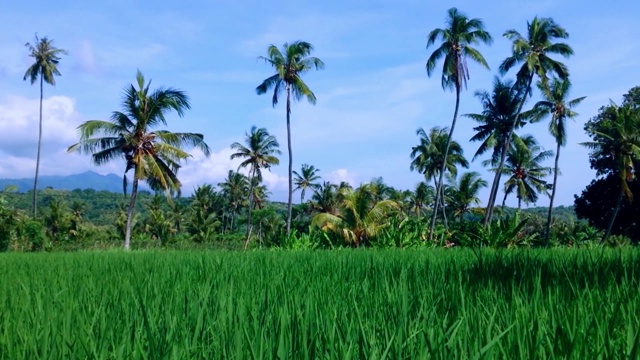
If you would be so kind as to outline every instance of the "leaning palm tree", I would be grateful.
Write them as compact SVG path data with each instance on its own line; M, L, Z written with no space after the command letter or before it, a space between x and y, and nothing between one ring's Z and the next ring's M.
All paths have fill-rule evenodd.
M286 229L288 237L290 232L292 209L293 182L291 132L290 126L291 100L292 95L295 100L300 100L304 97L312 104L316 104L316 99L315 95L301 78L302 75L312 69L324 69L324 63L318 58L309 56L313 49L312 45L303 41L296 41L290 44L285 43L281 50L274 45L270 45L267 51L267 56L258 58L275 68L276 73L263 81L256 89L257 94L261 95L273 88L272 105L275 106L278 102L278 98L283 90L286 92L286 114L288 157L288 199Z
M440 39L442 43L431 55L428 60L426 66L428 76L431 76L435 69L438 60L444 57L441 81L443 89L453 89L456 94L456 100L454 113L444 153L444 159L439 175L438 185L436 189L435 208L432 219L432 233L441 197L442 191L439 186L443 185L443 181L449 148L456 124L459 107L462 85L466 86L469 75L467 59L471 59L489 70L488 65L482 54L471 45L482 43L487 44L492 44L492 36L485 30L483 20L475 18L470 19L454 7L449 9L446 23L447 27L443 29L437 28L428 33L427 48Z
M435 198L442 197L443 193L443 188L438 179L442 179L441 172L443 171L456 174L458 165L467 168L469 164L463 155L462 147L455 141L448 142L447 128L443 128L433 127L428 134L420 127L416 132L420 139L420 143L413 147L410 155L412 159L410 166L410 170L415 170L423 174L427 181L433 180L436 191ZM437 208L434 200L434 214L432 214L429 239L432 240L432 236L434 231L436 214Z
M294 183L296 186L294 190L301 190L301 203L305 202L304 201L305 193L308 188L314 191L320 188L320 184L316 181L320 180L320 176L316 174L320 171L312 165L306 164L302 164L301 173L294 171L292 172L295 177Z
M465 214L472 211L472 206L480 204L480 199L478 198L478 194L481 189L488 186L487 182L481 178L479 173L475 172L466 172L461 175L459 181L455 175L449 174L447 176L449 184L448 188L452 211L454 217L458 217L459 221L463 220Z
M271 166L279 164L279 159L275 156L281 153L278 148L279 144L275 137L269 134L265 128L259 128L252 126L250 132L245 134L245 146L235 141L230 147L237 151L230 156L231 159L239 158L244 160L240 164L238 169L249 167L249 192L247 216L248 219L246 233L245 250L248 246L251 234L251 219L254 196L254 190L256 183L255 178L259 184L262 180L262 169L269 169Z
M512 29L505 32L503 36L512 41L512 55L508 57L501 63L499 70L502 75L506 74L510 69L518 64L522 64L517 73L517 82L524 92L530 96L532 92L532 84L535 76L539 77L542 88L549 89L549 78L548 73L552 73L562 80L568 79L569 72L566 66L562 63L548 56L553 55L560 55L566 58L573 54L573 50L568 44L560 42L554 43L555 39L566 39L569 35L567 31L550 18L541 18L535 17L532 21L527 23L527 37L522 36L518 31ZM527 98L525 94L521 100L517 114L521 113ZM513 121L514 125L508 137L510 143L519 115ZM489 222L492 212L487 212L489 217L485 217L485 225ZM502 172L503 168L499 167L497 174Z
M37 186L39 171L42 134L42 118L43 96L43 82L55 86L55 75L62 76L57 67L60 60L60 56L68 53L64 50L53 47L53 41L46 37L40 38L36 35L35 40L35 44L26 43L25 45L29 50L29 56L35 59L34 63L27 69L24 76L24 80L29 79L32 86L39 78L40 88L39 125L36 167L34 181L32 204L32 214L35 219L37 213Z
M633 197L628 183L635 179L635 171L634 162L640 161L640 115L640 111L630 104L619 106L612 102L610 106L603 112L604 120L598 123L595 128L587 129L594 141L581 144L592 150L591 158L609 158L612 162L612 170L620 179L620 192L607 229L602 239L602 243L606 241L610 233L624 197L632 201Z
M483 110L480 114L465 114L480 124L473 129L477 132L470 141L482 141L473 159L491 150L491 157L489 163L497 168L494 176L484 217L484 226L491 222L503 167L512 140L512 135L515 128L519 128L525 125L526 121L532 118L533 112L529 111L520 114L519 107L526 96L517 83L495 77L492 92L478 91L475 94L482 104Z
M578 114L573 109L583 101L586 97L580 97L572 100L568 100L571 84L569 80L554 79L547 88L539 81L538 86L543 96L544 100L537 102L533 109L542 116L552 115L549 125L549 131L556 141L556 151L554 173L546 226L545 237L547 244L549 243L553 206L556 193L557 183L557 179L559 171L559 160L561 147L565 146L567 137L566 123L566 119L574 119Z
M355 189L345 187L339 191L340 207L337 214L325 213L316 214L312 219L312 226L316 226L324 231L332 232L342 237L346 243L350 244L355 247L365 244L374 238L382 228L388 225L392 213L400 211L400 205L396 202L392 200L387 200L375 201L375 195L371 188L370 184L365 184L354 190Z
M552 173L552 168L542 165L542 162L553 156L553 152L540 147L532 135L515 138L508 155L503 170L503 175L510 175L504 184L504 196L502 204L504 208L507 197L515 191L518 202L518 211L520 209L523 201L526 205L538 202L538 194L542 193L546 194L551 186L543 179Z
M187 95L182 91L171 88L160 88L154 91L149 91L150 81L146 83L143 75L139 70L136 77L137 89L133 84L125 88L122 104L123 110L113 112L109 121L99 120L90 120L77 127L81 135L79 142L69 147L67 152L78 152L92 155L93 162L99 166L124 157L125 167L123 182L123 189L126 195L128 179L126 175L129 170L134 171L130 198L126 214L125 238L124 245L125 249L130 249L131 229L139 181L146 181L152 190L165 192L169 196L180 191L181 184L177 176L181 161L191 157L184 149L187 145L202 150L207 157L210 152L202 134L190 133L175 133L164 130L153 130L159 125L167 125L166 114L172 110L182 117L186 109L191 109Z

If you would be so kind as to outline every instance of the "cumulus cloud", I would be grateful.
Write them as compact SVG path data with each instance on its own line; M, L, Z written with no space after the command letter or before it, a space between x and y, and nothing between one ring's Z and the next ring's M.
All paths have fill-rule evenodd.
M195 188L200 185L207 184L217 185L218 183L223 182L227 175L229 170L237 171L241 160L237 159L231 160L230 155L235 151L228 147L217 151L213 151L208 158L199 150L195 150L190 153L194 156L184 164L179 173L179 177L183 185L183 194L191 194ZM273 192L287 188L287 178L270 171L262 170L263 181L269 190ZM242 173L247 174L247 169L239 169Z
M0 177L13 178L32 177L35 169L38 135L39 107L39 100L15 96L11 96L0 101L0 163ZM82 120L76 109L75 99L63 96L55 96L44 99L43 104L43 130L41 160L41 175L63 175L81 172L91 169L91 163L87 158L76 155L67 154L66 150L68 146L78 141L78 135L76 129Z
M338 184L344 181L348 183L353 186L356 186L357 175L353 173L346 169L342 168L343 169L337 169L329 173L327 177L328 181L335 184Z

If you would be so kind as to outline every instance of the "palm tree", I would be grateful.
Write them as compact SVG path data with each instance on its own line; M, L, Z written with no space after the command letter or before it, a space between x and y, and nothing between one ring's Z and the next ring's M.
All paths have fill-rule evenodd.
M512 41L512 54L501 63L499 70L502 75L506 74L511 68L520 63L522 64L517 73L517 83L526 94L521 99L516 116L513 120L514 124L508 136L509 144L526 100L527 94L531 96L533 79L536 75L540 80L543 88L549 89L548 76L549 71L565 81L569 76L569 72L566 66L562 63L549 57L549 55L560 55L566 58L573 54L573 50L568 44L560 42L554 43L555 39L566 39L569 35L567 31L550 18L540 18L536 16L532 21L527 23L527 37L522 36L518 31L512 29L505 32L503 36ZM491 219L492 211L488 211L485 220L485 226ZM498 174L502 172L502 167L498 167Z
M249 192L247 216L248 220L246 233L245 250L248 246L251 233L251 217L253 204L255 183L253 179L257 179L258 183L262 181L262 169L268 169L273 165L279 165L279 159L275 156L281 153L278 148L279 144L275 137L269 134L265 128L259 128L252 126L250 132L245 134L245 142L246 146L235 141L230 147L237 151L230 156L231 159L239 158L244 160L240 164L238 169L249 167Z
M286 92L286 118L287 130L288 162L288 199L286 229L288 237L290 233L292 210L292 198L293 190L292 165L293 161L292 156L291 133L290 125L291 103L291 95L296 100L300 100L304 97L312 104L316 104L316 99L315 95L301 78L303 74L314 68L317 70L324 68L324 64L320 59L309 56L314 49L311 44L303 41L296 41L290 44L285 43L280 51L275 45L270 45L267 50L267 57L258 57L276 69L276 73L263 81L256 89L258 95L265 94L269 89L273 88L272 104L274 107L278 102L278 97L284 88Z
M60 60L60 56L68 54L65 50L57 48L53 46L53 41L46 37L40 38L36 35L35 38L35 44L26 43L25 45L29 50L29 56L35 59L34 63L26 70L23 80L29 79L32 86L39 78L40 86L39 128L38 137L38 142L32 204L32 214L34 218L37 216L37 186L39 171L42 134L42 118L43 96L43 82L55 86L55 76L61 76L57 66Z
M632 195L628 182L635 180L635 172L634 161L640 160L640 115L640 111L630 104L619 106L612 102L610 106L603 113L604 119L596 124L595 128L588 130L596 141L581 143L593 151L590 157L599 158L610 158L613 163L612 172L620 177L620 192L607 229L602 239L604 243L609 235L624 197L632 201Z
M354 190L350 188L344 188L339 191L340 199L340 207L337 214L325 213L320 213L315 215L312 220L312 225L316 226L324 231L330 231L340 235L346 242L351 244L355 247L365 244L376 236L379 231L387 225L391 214L400 210L399 204L392 200L387 200L375 201L375 195L371 188L370 184L365 184Z
M184 91L162 87L152 92L149 90L150 82L146 83L143 74L138 70L136 78L137 89L133 84L125 88L122 104L123 111L113 111L110 121L98 120L90 120L78 126L81 136L79 142L69 147L67 152L78 152L92 155L93 162L99 166L123 157L126 162L123 180L123 189L126 195L128 181L126 175L129 170L133 170L132 188L126 216L125 240L124 245L125 249L130 249L131 228L139 181L146 181L152 190L165 192L167 196L179 192L181 185L177 175L181 162L192 156L183 149L187 146L195 147L203 151L209 157L210 151L202 134L190 133L175 133L164 130L152 130L161 125L167 126L166 114L172 110L182 117L186 109L190 109L188 98ZM105 137L96 137L100 134Z
M471 207L480 203L478 196L480 189L488 186L487 182L484 179L480 178L480 174L476 172L464 172L461 176L459 181L454 174L448 174L449 192L449 197L454 217L458 217L459 221L463 220L465 214L471 212Z
M514 129L522 127L532 116L532 112L528 111L520 114L519 107L526 96L518 85L509 80L502 81L499 77L494 77L492 92L478 91L474 94L481 102L483 109L481 114L465 114L480 124L473 130L477 132L470 141L482 141L473 158L474 159L492 149L492 153L489 163L495 166L497 170L494 176L484 219L484 226L491 222L501 176L508 150L512 141L511 137Z
M541 163L553 155L552 151L542 149L532 135L522 137L516 138L512 145L506 160L503 170L503 174L511 176L504 182L504 195L502 206L504 207L508 195L515 191L518 202L518 210L520 210L522 202L529 204L537 202L539 193L547 193L549 189L549 185L543 178L551 174L552 168L544 166Z
M416 186L415 190L409 195L408 200L409 211L419 217L423 215L424 212L428 205L432 202L435 197L435 188L432 187L425 182L421 180Z
M571 84L569 80L553 79L548 88L543 85L542 82L538 82L538 87L543 95L544 100L537 102L534 107L535 111L539 112L541 116L551 115L551 120L549 124L549 131L556 141L556 151L554 171L554 175L547 218L545 237L547 244L549 243L553 206L556 193L557 181L559 170L559 160L561 147L565 146L567 137L566 126L566 119L574 119L578 114L573 109L583 101L586 97L580 97L572 100L568 100Z
M457 164L467 169L468 161L464 158L462 147L455 141L448 141L447 132L447 128L443 128L433 127L428 134L421 127L416 132L420 139L419 145L413 147L410 155L412 159L410 166L410 170L415 170L423 174L427 181L433 180L436 191L436 202L438 197L442 198L443 187L439 183L438 179L442 179L441 172L444 170L457 175ZM434 213L432 217L430 228L430 241L435 227L435 220L437 208L434 200Z
M215 230L220 224L216 216L215 209L217 195L212 185L208 184L196 187L190 207L189 215L186 227L187 232L193 241L199 243L205 243L213 240L215 234Z
M471 59L489 70L488 65L482 54L471 45L483 43L488 45L492 43L492 36L485 30L483 20L475 18L470 19L454 7L448 10L448 16L446 22L447 27L443 29L437 28L428 33L427 48L440 39L442 43L431 55L428 60L426 66L428 76L431 76L435 69L438 60L444 57L441 81L443 89L453 89L456 94L456 100L454 113L450 130L447 139L447 144L444 150L444 159L437 184L435 201L431 232L432 234L435 223L435 219L440 202L442 191L439 186L443 185L443 180L448 153L457 120L462 86L466 86L469 76L467 59Z
M233 170L229 170L227 177L224 182L217 184L220 188L225 204L228 208L228 215L230 219L229 224L229 229L233 230L234 221L241 208L246 205L246 200L248 199L249 193L248 189L249 185L248 178L243 174Z
M315 190L311 200L314 208L319 211L324 213L328 213L336 215L338 210L338 195L337 197L338 186L329 182L325 181L319 188Z
M254 182L253 187L253 209L257 209L260 210L264 208L264 203L268 200L268 196L272 194L265 185L260 183L256 177L251 180Z
M315 190L319 189L320 184L316 182L322 178L316 174L320 171L312 165L306 164L302 164L301 173L293 171L293 175L295 175L294 183L297 187L293 191L301 190L301 203L305 202L304 201L305 193L308 188Z

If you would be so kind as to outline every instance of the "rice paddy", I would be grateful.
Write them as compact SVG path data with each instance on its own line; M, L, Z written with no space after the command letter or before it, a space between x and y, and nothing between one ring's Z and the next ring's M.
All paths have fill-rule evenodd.
M221 252L130 252L26 254L0 254L0 359L273 359L479 359L560 358L593 359L638 358L640 337L640 250L632 249L565 250L490 250L374 251L370 250Z

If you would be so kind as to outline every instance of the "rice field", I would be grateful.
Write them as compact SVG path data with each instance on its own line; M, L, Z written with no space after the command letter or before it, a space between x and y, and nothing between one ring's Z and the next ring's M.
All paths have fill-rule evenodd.
M409 251L372 251L336 250L332 251L196 252L125 252L38 254L0 254L0 359L410 359L515 359L528 358L615 359L640 358L640 250L591 250L475 251L467 250Z

